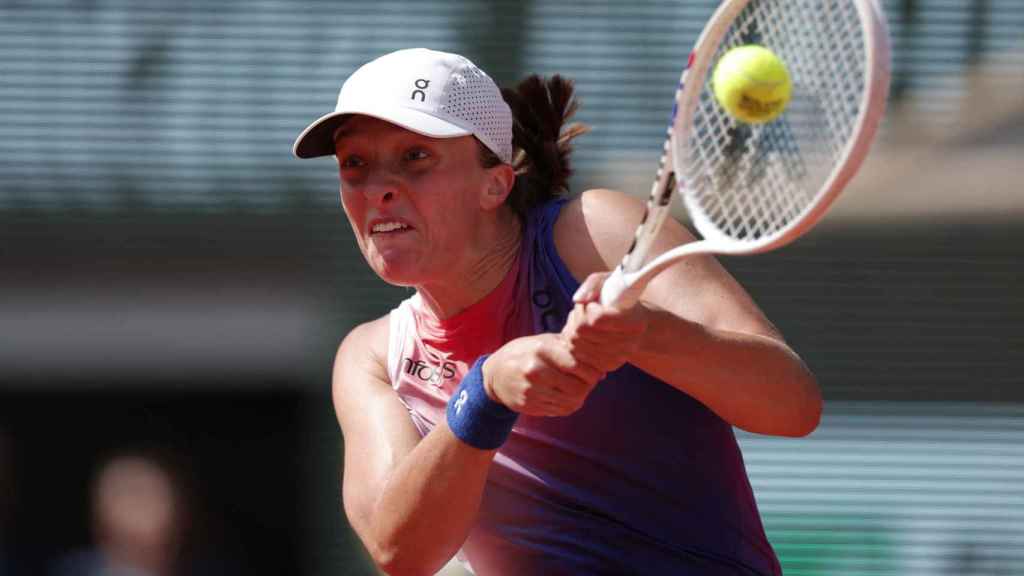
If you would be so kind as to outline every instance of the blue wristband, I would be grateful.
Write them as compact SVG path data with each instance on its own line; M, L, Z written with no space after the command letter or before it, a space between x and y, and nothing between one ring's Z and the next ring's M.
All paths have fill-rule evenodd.
M484 355L479 358L465 376L453 394L447 406L447 420L449 427L457 438L469 445L484 450L498 449L507 439L519 414L501 404L490 399L483 386L482 365L488 356Z

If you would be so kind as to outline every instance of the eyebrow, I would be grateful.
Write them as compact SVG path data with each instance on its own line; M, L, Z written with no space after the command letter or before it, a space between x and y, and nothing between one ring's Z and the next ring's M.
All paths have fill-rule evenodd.
M332 135L332 141L336 146L340 139L345 138L351 135L353 131L351 128L346 128L344 123L337 128L336 128Z

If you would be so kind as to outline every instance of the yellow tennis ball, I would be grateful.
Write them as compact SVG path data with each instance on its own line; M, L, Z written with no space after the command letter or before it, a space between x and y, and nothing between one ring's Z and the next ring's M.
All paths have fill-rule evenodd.
M713 91L718 102L730 115L742 121L755 124L769 122L779 116L785 109L791 97L792 89L790 74L781 59L771 50L759 45L746 45L730 49L719 59L712 76Z

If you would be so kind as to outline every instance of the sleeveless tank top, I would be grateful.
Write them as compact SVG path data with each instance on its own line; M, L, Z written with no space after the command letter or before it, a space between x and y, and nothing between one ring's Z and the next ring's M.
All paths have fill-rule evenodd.
M695 399L629 364L600 381L577 413L559 418L520 416L507 443L498 451L490 470L476 524L458 556L475 574L566 574L777 575L782 571L765 534L732 427ZM475 359L517 337L560 330L572 306L571 296L578 286L556 251L551 231L565 200L556 200L533 209L525 220L521 253L505 279L488 296L455 316L438 320L414 294L390 313L388 372L393 386L422 436L442 420L451 394Z

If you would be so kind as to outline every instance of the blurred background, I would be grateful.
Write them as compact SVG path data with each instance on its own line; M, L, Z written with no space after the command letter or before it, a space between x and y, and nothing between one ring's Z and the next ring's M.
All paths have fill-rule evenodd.
M109 558L165 574L279 574L373 574L339 507L338 471L343 447L328 395L335 345L354 324L380 316L407 293L380 283L362 263L338 204L334 159L299 161L289 155L293 139L311 120L332 109L339 83L361 63L395 48L424 46L464 53L505 85L528 73L562 74L577 80L582 120L594 128L577 146L574 189L607 185L645 196L659 155L670 100L683 58L717 3L712 0L619 2L385 0L355 1L0 1L0 574L89 574ZM1024 152L1024 4L1017 0L884 0L894 42L893 89L888 117L866 166L821 226L793 246L760 257L723 259L818 375L827 401L821 428L807 439L785 440L739 434L767 530L788 575L1023 574L1024 548L1024 201L1019 178Z

